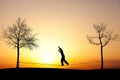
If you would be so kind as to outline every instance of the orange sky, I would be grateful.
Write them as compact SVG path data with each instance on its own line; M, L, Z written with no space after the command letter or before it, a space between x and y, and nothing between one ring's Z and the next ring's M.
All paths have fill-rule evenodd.
M100 55L99 46L91 45L88 41L86 37L88 35L94 35L93 23L98 24L102 22L106 23L108 29L114 30L114 33L119 33L120 35L120 15L119 17L120 11L120 1L118 0L0 0L0 33L1 31L1 27L5 27L10 26L14 23L17 18L20 17L23 19L26 19L26 23L32 28L34 28L34 30L37 34L36 38L37 37L40 41L38 43L40 46L36 49L34 49L31 51L25 48L26 49L21 49L20 60L22 62L44 63L47 64L55 64L60 65L60 55L57 51L57 47L58 45L62 47L65 53L66 57L70 64L75 64L82 63L78 65L71 65L64 68L85 69L93 69L97 67L98 68L100 67L100 63L86 63L89 62L100 61ZM0 68L4 68L15 67L16 65L16 50L11 47L7 46L7 45L1 37L0 39ZM110 65L107 67L114 66L120 66L116 63L120 61L120 41L114 41L110 43L105 47L104 48L104 59L113 61L115 62L106 62L105 66L106 65ZM34 64L25 64L21 63L20 66L23 67L60 67L58 66L49 66Z

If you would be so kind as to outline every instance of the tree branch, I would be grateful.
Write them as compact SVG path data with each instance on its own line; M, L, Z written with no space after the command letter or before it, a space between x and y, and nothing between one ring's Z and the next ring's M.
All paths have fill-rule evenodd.
M93 39L97 38L98 40L98 37L93 37L87 36L87 38L91 44L98 45L100 45L100 43L95 43Z

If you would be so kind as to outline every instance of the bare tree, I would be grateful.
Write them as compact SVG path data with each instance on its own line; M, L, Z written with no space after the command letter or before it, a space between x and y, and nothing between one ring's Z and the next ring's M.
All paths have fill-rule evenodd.
M116 34L117 35L113 35L113 31L109 31L111 30L107 31L106 28L106 24L102 23L100 25L96 25L94 24L93 26L97 34L97 36L92 36L94 37L88 36L87 37L87 38L91 44L98 45L100 45L101 61L101 69L103 69L103 64L104 66L103 61L103 57L104 59L103 54L103 47L104 47L112 40L119 40L120 38L120 36Z
M3 38L5 38L5 40L8 44L13 46L13 47L17 49L17 61L16 68L19 68L19 63L20 49L24 47L31 49L30 50L34 47L35 47L39 46L35 43L37 39L36 39L34 34L30 33L32 32L32 29L29 27L28 26L25 22L25 20L21 20L21 18L19 18L15 21L17 22L11 26L13 27L9 27L5 29L3 29Z

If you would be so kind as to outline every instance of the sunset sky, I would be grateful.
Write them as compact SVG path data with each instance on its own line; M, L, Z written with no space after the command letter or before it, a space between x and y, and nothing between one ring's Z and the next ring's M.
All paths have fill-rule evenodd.
M43 67L62 68L83 69L91 69L100 68L100 62L95 61L100 61L100 47L95 45L90 44L86 37L87 35L91 35L92 36L96 35L93 26L93 24L99 24L103 22L104 23L108 25L106 26L108 30L113 30L115 34L120 34L120 0L0 0L0 32L2 32L2 27L5 28L8 26L12 26L12 25L18 17L22 17L21 18L26 20L26 22L30 27L34 29L32 33L37 33L36 38L40 40L36 43L38 43L39 47L32 50L27 49L25 48L21 49L20 58L20 62L29 62L34 63L34 64L20 63L20 67L39 67L45 68ZM0 68L11 68L11 67L15 68L16 66L16 58L17 54L16 50L12 46L8 46L4 41L4 39L0 37ZM114 41L110 42L107 46L104 47L104 53L105 67L120 67L120 40L118 41ZM60 59L61 59L60 53L58 51L58 46L59 46L63 49L66 56L66 60L71 64L69 66L61 67ZM39 65L41 64L55 64L53 65ZM1 36L3 34L1 33L0 33ZM35 64L36 63L41 63L39 64ZM93 62L97 62L95 63L91 63Z

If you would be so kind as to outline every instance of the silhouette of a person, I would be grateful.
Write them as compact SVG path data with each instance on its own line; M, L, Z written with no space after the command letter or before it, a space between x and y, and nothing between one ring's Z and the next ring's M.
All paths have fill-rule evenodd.
M68 65L70 64L65 60L65 56L63 51L62 48L61 49L58 45L59 50L57 51L61 53L61 65L64 66L64 62Z

